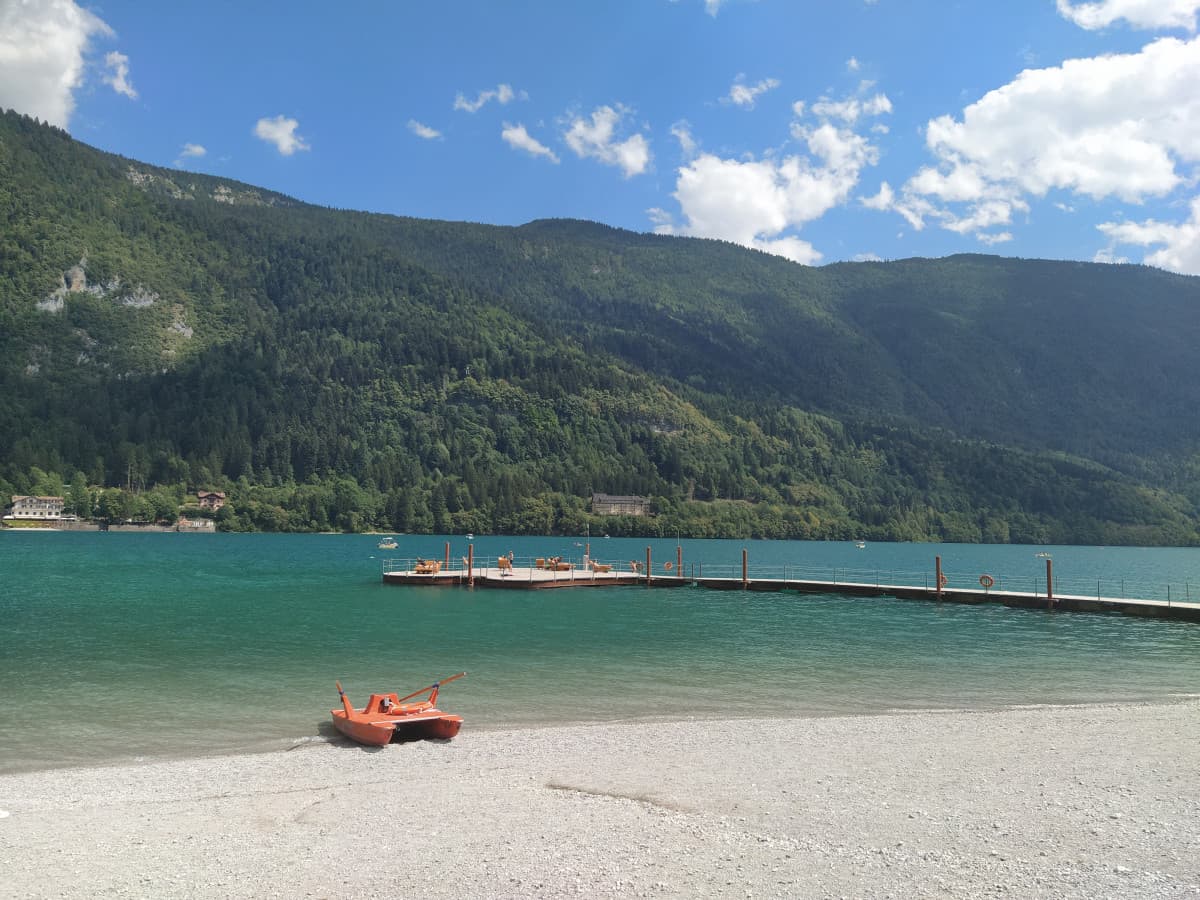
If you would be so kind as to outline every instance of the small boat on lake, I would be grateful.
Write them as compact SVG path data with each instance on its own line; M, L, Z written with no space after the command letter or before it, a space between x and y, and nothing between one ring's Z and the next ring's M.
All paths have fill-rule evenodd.
M388 537L380 541L378 544L378 549L396 549L398 545L394 538Z
M867 546L865 540L856 540L855 543L856 548L863 549Z
M334 725L342 734L362 744L373 746L383 746L394 740L414 740L428 738L451 739L459 733L463 720L461 716L449 714L436 707L440 686L467 675L461 672L403 697L398 697L396 693L372 693L366 706L360 710L352 707L339 682L335 682L343 708L331 710ZM410 703L405 702L426 693L431 694L426 700Z

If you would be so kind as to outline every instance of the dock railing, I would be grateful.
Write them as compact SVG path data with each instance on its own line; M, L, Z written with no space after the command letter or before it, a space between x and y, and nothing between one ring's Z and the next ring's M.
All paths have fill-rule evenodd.
M849 585L873 587L885 590L890 587L921 588L931 592L935 591L936 569L918 570L790 565L757 565L750 563L747 569L747 581L756 583L781 582L786 590L787 583ZM1056 597L1140 600L1171 603L1200 603L1200 584L1194 596L1189 582L1160 582L1114 577L1062 576L1054 574L1051 594ZM1047 597L1046 576L1042 571L1015 574L992 571L988 572L961 571L945 566L943 591L1026 594L1035 597ZM741 564L695 563L688 565L686 575L691 580L709 580L742 581ZM992 583L985 588L980 579L986 575Z
M723 582L732 587L738 583L785 590L825 584L854 589L871 588L887 594L891 588L936 593L937 572L944 576L942 591L965 595L1020 595L1047 599L1047 576L1052 577L1051 597L1182 605L1200 604L1200 586L1193 596L1190 581L1168 582L1118 577L1062 576L1048 564L1044 573L1039 563L1034 571L1017 573L965 571L950 564L917 570L868 567L752 564L744 553L742 563L704 563L667 560L673 567L666 570L664 561L650 562L655 570L648 573L643 559L602 559L581 555L551 557L513 556L505 566L497 556L463 556L458 554L440 558L390 557L381 560L384 573L420 575L418 563L439 562L438 581L466 577L469 569L472 578L515 578L533 582L592 582L613 580L619 575L623 584L638 579L696 583Z

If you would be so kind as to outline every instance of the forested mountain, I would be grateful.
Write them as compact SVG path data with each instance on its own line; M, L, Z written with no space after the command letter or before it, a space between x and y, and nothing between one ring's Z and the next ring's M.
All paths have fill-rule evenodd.
M587 222L541 221L515 228L411 219L319 208L230 180L161 169L94 150L27 116L0 114L0 493L69 493L81 499L105 484L176 495L202 487L229 491L228 528L581 533L585 524L614 533L1106 543L1200 543L1200 280L1142 267L970 257L806 267L722 242L635 234ZM587 512L592 491L650 496L658 514L650 519L598 519Z

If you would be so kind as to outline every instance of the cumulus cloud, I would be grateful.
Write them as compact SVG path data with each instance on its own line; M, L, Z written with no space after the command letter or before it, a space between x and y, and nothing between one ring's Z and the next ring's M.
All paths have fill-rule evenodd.
M535 157L544 157L557 164L560 158L549 148L530 135L523 124L512 125L506 122L501 133L502 139L512 147L523 151Z
M1150 43L1138 53L1069 60L1054 68L1025 70L1012 82L991 92L966 108L958 119L946 115L927 123L926 144L936 161L908 179L891 206L918 229L929 219L958 233L979 233L982 229L1011 224L1014 213L1029 211L1028 198L1061 191L1098 200L1112 198L1135 203L1172 193L1191 177L1190 169L1200 158L1200 41L1169 38Z
M892 106L888 97L881 93L869 98L853 97L838 101L822 98L812 105L811 113L822 117L839 119L849 124L855 123L859 118L876 116L892 112Z
M132 99L137 99L138 94L129 80L129 60L127 56L121 53L114 51L105 55L105 67L106 71L103 77L104 82L108 84L118 93Z
M847 201L859 181L863 169L878 162L878 151L865 136L826 117L814 121L794 121L790 133L807 151L780 158L723 158L711 153L701 153L678 170L675 193L684 222L677 224L661 208L648 211L658 233L715 238L774 253L804 264L818 263L823 255L810 243L792 232ZM805 105L796 103L793 110L802 113ZM883 103L871 107L883 111Z
M413 119L409 119L407 125L408 129L417 136L427 140L433 140L441 138L443 134L435 129Z
M1182 28L1192 31L1196 30L1197 10L1200 10L1200 0L1100 0L1096 2L1075 3L1070 0L1057 0L1057 9L1062 16L1088 30L1102 29L1122 19L1133 27L1147 29L1170 28Z
M173 164L176 167L182 167L190 159L196 159L204 157L207 153L206 148L201 145L189 142L184 144Z
M643 135L636 134L622 141L616 139L617 128L627 116L628 112L624 107L601 106L592 112L590 119L573 118L563 136L566 143L580 158L593 158L605 164L619 167L626 178L646 172L651 159L650 146Z
M766 78L753 85L744 84L744 75L738 75L727 96L722 98L724 102L752 109L755 105L759 96L779 86L780 82L773 78Z
M480 91L475 100L468 100L460 91L457 95L452 109L474 113L490 102L494 101L502 105L506 105L516 99L526 99L527 94L523 91L518 94L509 84L499 84L496 89Z
M861 204L867 208L879 210L886 210L893 207L895 200L895 196L894 191L887 181L883 181L879 191L875 196L861 199Z
M1146 247L1161 245L1161 249L1147 255L1144 260L1147 264L1174 271L1189 274L1200 274L1200 196L1192 199L1190 206L1190 219L1180 224L1163 223L1152 219L1140 223L1126 222L1101 224L1097 227L1116 244L1129 244ZM1115 257L1111 247L1100 253L1109 261L1124 261L1124 257Z
M111 36L114 32L103 20L69 0L22 0L22 2L0 2L0 105L44 120L59 127L67 128L74 108L74 91L83 83L86 54L93 36Z
M255 136L269 143L274 144L281 155L289 156L300 150L309 150L310 148L303 137L297 133L298 120L279 115L273 118L263 118L258 120L254 129Z

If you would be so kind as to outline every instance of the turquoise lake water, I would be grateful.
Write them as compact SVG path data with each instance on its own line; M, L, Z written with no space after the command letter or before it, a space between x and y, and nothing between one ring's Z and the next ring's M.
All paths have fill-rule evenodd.
M1114 616L1040 612L898 600L631 587L526 592L382 585L382 557L442 557L448 539L455 559L467 552L465 537L405 536L396 550L379 550L377 536L24 533L0 532L0 678L7 710L0 736L0 771L134 759L280 749L327 737L337 678L358 706L373 689L407 692L464 669L471 674L443 689L441 707L466 716L466 730L619 720L842 714L895 710L1166 699L1200 694L1200 625ZM1040 551L1053 555L1058 592L1200 599L1200 550L1178 549L891 544L796 542L684 541L684 572L703 565L704 575L740 574L742 548L749 551L751 574L924 584L932 581L936 554L955 585L973 585L984 571L1010 590L1034 590L1046 573ZM584 539L479 537L475 556L582 556ZM652 549L656 568L675 557L676 540L591 539L593 558L626 563Z

